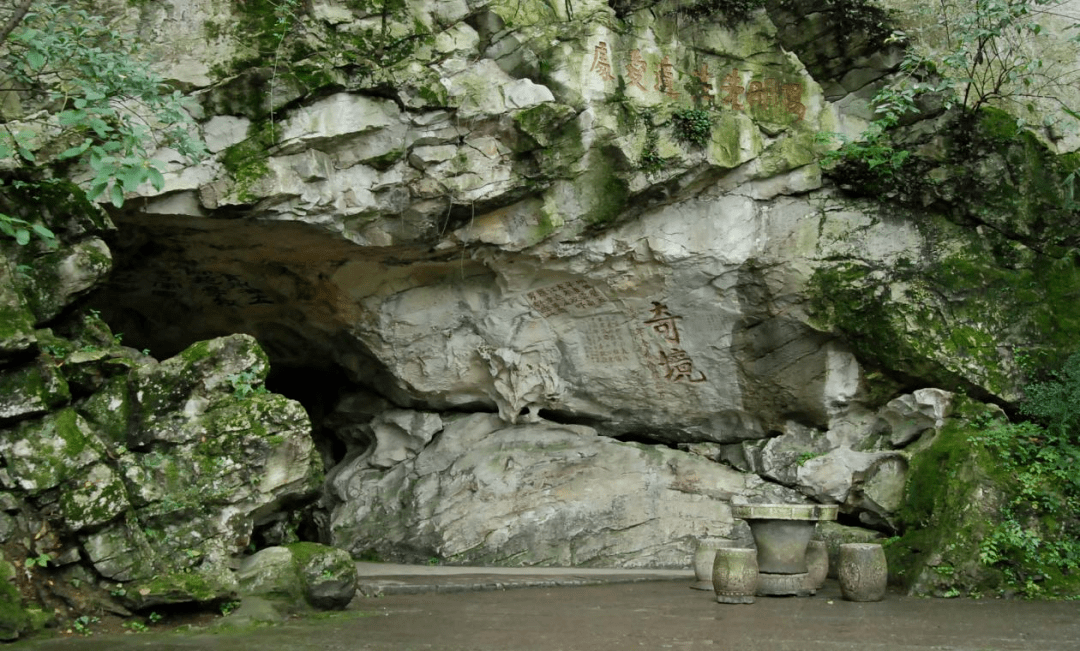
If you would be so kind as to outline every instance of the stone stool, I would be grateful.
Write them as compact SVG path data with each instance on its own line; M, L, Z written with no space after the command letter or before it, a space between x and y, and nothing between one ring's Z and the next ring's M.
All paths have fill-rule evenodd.
M850 601L865 602L879 601L884 598L887 581L887 567L885 554L881 545L869 543L849 543L840 545L838 575L843 598Z
M817 590L821 589L828 574L829 564L827 548L825 542L817 540L812 540L808 543L807 554L807 563L808 571L806 581L806 587L811 594L815 594Z
M704 538L699 541L693 560L693 567L695 575L695 582L689 587L693 589L713 591L712 574L715 557L718 548L731 547L737 544L733 540L722 538Z
M717 602L731 604L754 604L758 581L757 551L753 549L739 548L720 548L716 550L713 567L712 580Z

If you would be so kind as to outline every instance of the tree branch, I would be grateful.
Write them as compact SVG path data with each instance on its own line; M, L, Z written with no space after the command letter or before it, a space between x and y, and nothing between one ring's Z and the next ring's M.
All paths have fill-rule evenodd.
M22 0L21 4L16 7L13 13L8 20L0 30L0 44L2 44L23 19L28 12L34 0Z

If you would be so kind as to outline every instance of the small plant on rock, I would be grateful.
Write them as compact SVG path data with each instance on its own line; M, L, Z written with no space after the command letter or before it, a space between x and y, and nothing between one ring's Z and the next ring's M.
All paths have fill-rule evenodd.
M72 623L72 630L77 633L85 636L92 635L91 625L100 622L100 617L84 615L75 619Z
M706 146L711 138L712 128L712 121L709 112L703 109L692 109L688 108L675 111L672 115L672 124L676 140L701 147Z
M270 392L261 384L259 379L256 374L250 371L246 371L240 373L227 376L227 381L231 384L235 397L243 399L253 394L266 394Z
M130 631L130 632L139 633L147 632L150 628L142 622L135 620L131 621L125 622L122 626Z
M656 132L656 128L653 123L651 114L647 114L643 116L646 130L645 142L638 160L638 168L647 173L652 173L662 170L666 165L666 160L659 154L658 147L658 136Z
M240 601L226 601L221 603L219 609L222 615L223 616L227 616L235 610L240 606Z

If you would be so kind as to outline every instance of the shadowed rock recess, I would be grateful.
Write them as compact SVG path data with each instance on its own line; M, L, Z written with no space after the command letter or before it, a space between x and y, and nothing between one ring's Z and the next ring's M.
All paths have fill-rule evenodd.
M904 52L872 28L858 33L807 3L784 0L728 21L721 14L687 14L664 2L446 0L364 3L329 0L295 3L282 19L262 0L167 0L129 5L120 20L146 40L162 74L188 93L211 156L194 165L165 150L165 189L128 192L124 208L46 215L63 240L56 253L0 240L0 444L4 541L41 530L28 554L47 553L55 566L124 593L127 607L228 598L238 587L233 573L245 553L301 540L328 543L362 559L643 568L687 566L699 537L751 538L745 524L730 517L733 502L814 502L840 505L842 524L828 534L848 541L901 533L909 466L972 399L1012 408L1021 396L1015 350L1062 354L1078 339L1077 274L1067 239L1034 208L973 194L971 187L1016 186L1058 155L1036 140L996 140L950 111L927 111L900 129L925 170L950 167L945 182L930 184L925 173L891 195L860 178L822 175L820 132L859 134L873 115L868 100L893 77ZM997 162L960 173L973 148Z

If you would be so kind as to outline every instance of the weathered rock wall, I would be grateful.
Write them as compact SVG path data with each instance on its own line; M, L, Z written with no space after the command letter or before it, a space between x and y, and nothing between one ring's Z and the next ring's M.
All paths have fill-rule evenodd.
M120 214L122 264L96 303L135 339L172 352L197 339L239 330L256 336L274 360L292 367L337 368L382 398L358 410L350 397L326 422L349 451L328 483L332 541L359 554L513 563L680 564L688 558L696 534L732 535L726 505L733 499L762 499L758 475L773 483L774 498L838 501L856 520L889 529L907 463L896 449L942 421L948 394L908 409L939 411L929 422L902 436L881 400L921 386L914 377L877 391L850 346L814 313L814 274L840 260L874 269L891 269L930 244L902 209L881 211L875 201L854 202L823 186L815 133L859 129L866 123L865 96L899 58L868 39L846 39L815 12L787 3L738 22L688 20L666 5L615 11L603 3L543 4L412 4L376 11L327 2L291 17L304 29L284 32L272 66L242 69L223 60L197 67L186 52L171 74L198 85L211 160L169 174L165 192L142 191L138 209ZM554 496L524 491L521 483L550 484L543 473L567 473L570 461L544 460L557 440L576 431L691 447L700 456L660 448L655 459L624 443L578 435L582 477ZM243 61L258 7L202 6L218 48L228 43ZM525 446L535 439L537 450L494 478L480 461ZM467 432L438 420L448 410L498 412ZM817 36L843 49L823 55L795 25L815 20ZM671 469L688 463L702 479L658 494L659 486L681 483ZM428 414L422 422L386 421L395 406ZM559 518L514 518L543 504ZM471 444L450 454L446 441L464 436ZM143 30L150 28L163 14L143 12ZM799 53L806 54L828 90L805 67ZM309 46L315 42L340 48L333 55ZM693 119L709 123L694 142ZM389 32L397 50L379 49ZM676 509L681 490L694 499Z
M199 125L212 156L193 166L169 152L165 189L139 188L112 217L121 228L108 238L118 267L89 301L130 343L183 361L192 342L242 332L254 337L275 366L318 378L316 436L329 469L323 497L325 539L360 556L515 564L685 565L699 535L746 537L728 515L732 500L837 502L850 522L893 532L913 444L943 426L955 391L1008 405L1019 396L1014 349L1058 352L1075 340L1079 322L1066 302L1080 277L1042 204L1012 199L1068 171L1056 154L987 122L973 127L940 110L904 128L917 163L887 182L850 165L822 175L820 132L859 133L873 115L868 103L903 54L808 3L776 2L740 21L688 17L665 3L446 1L367 4L324 0L304 4L170 0L130 9L128 23L156 45L163 71L199 101ZM32 328L57 316L68 299L94 284L76 274L61 288L36 291L37 276L19 292L31 306L10 346L33 354ZM202 398L162 406L163 431L138 429L149 445L191 444L192 425L176 416ZM36 414L69 399L44 395ZM106 251L88 239L85 254Z

